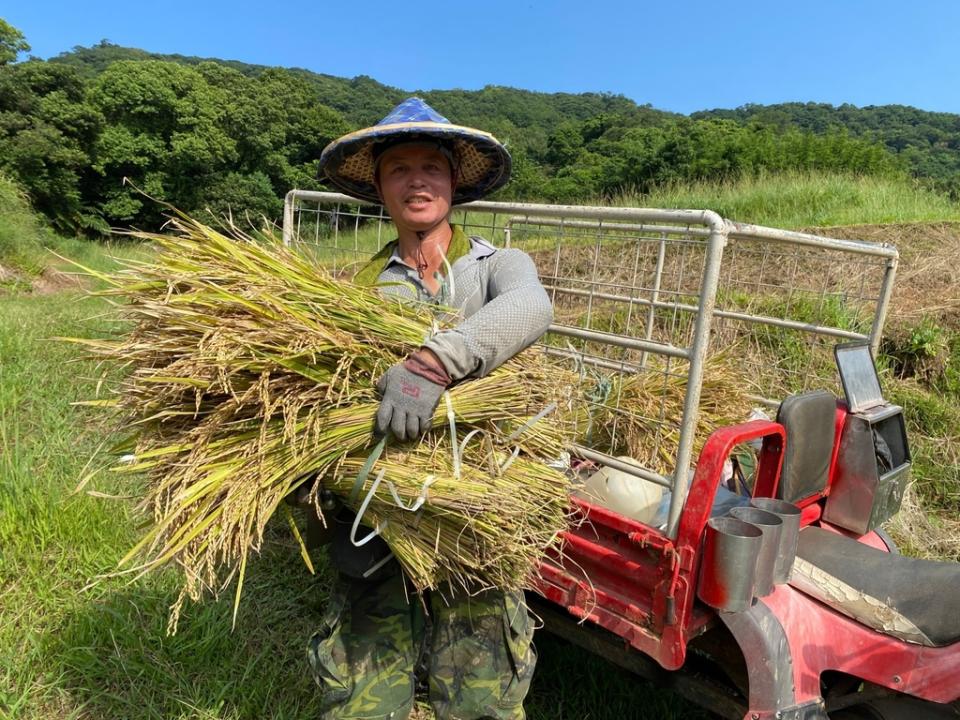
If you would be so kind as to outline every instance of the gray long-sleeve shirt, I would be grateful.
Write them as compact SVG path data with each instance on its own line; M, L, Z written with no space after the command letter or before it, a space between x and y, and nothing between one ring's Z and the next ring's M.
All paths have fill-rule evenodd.
M481 237L469 237L470 250L451 264L452 283L448 277L436 296L430 294L415 269L406 264L395 250L376 279L383 292L400 297L441 304L459 311L463 319L453 328L439 332L425 343L440 359L453 381L468 376L484 376L541 337L552 321L553 311L549 297L540 282L532 259L524 252L513 248L496 249Z

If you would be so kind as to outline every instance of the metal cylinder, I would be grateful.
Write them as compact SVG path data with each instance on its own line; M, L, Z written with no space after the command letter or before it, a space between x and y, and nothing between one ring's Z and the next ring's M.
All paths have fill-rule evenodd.
M763 533L760 529L744 521L727 516L710 519L707 523L704 541L704 549L698 585L698 597L709 605L720 610L739 612L747 610L752 602L757 561L761 550Z
M792 571L796 553L799 536L801 512L797 506L787 501L770 498L752 498L750 502L751 506L777 515L783 522L778 552L775 565L773 578L775 584L781 584L789 581Z
M764 597L772 593L775 586L774 577L776 563L780 549L780 541L782 533L783 521L778 515L758 508L742 506L733 508L729 511L729 515L759 528L763 534L760 553L758 558L754 588L754 596L759 597Z

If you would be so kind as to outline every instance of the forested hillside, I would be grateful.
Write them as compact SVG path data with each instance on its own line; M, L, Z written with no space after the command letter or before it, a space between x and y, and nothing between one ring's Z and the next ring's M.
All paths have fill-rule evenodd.
M417 93L454 122L486 128L507 143L515 160L514 181L498 194L500 198L582 203L649 191L679 182L725 180L771 172L808 170L888 176L915 176L924 183L960 192L960 116L927 113L909 108L831 108L827 106L784 106L698 113L690 117L660 111L614 94L549 94L492 86L476 91L391 88L363 75L349 80L299 69L268 68L234 61L160 55L103 42L91 48L77 48L50 60L15 61L26 42L16 29L4 24L0 45L11 50L0 57L0 169L26 189L34 205L61 231L99 233L113 226L153 227L161 220L158 204L146 202L138 189L188 211L279 216L283 194L292 187L322 189L316 162L325 144L342 133L375 122L404 97Z
M791 128L821 134L838 131L848 132L851 136L881 143L900 158L902 164L917 176L932 179L937 187L947 190L955 197L960 196L960 114L929 112L907 106L895 105L861 108L846 104L840 106L812 103L788 103L768 106L750 105L732 110L719 109L694 113L693 119L731 119L739 124L774 128L783 131Z

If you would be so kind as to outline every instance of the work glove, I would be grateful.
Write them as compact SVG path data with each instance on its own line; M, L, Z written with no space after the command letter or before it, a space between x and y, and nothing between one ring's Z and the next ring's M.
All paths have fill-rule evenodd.
M440 399L450 382L450 377L440 362L432 352L422 349L391 367L378 381L377 388L382 397L376 418L376 431L385 435L389 430L400 441L411 440L418 437L431 427L432 418Z

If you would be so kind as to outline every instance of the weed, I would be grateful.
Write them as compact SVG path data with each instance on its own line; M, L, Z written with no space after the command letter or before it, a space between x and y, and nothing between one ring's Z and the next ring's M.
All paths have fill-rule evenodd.
M941 386L947 378L947 372L950 359L950 345L947 331L939 325L929 316L924 316L919 323L893 323L888 329L883 342L882 351L888 356L892 372L900 379L914 378L930 387Z

